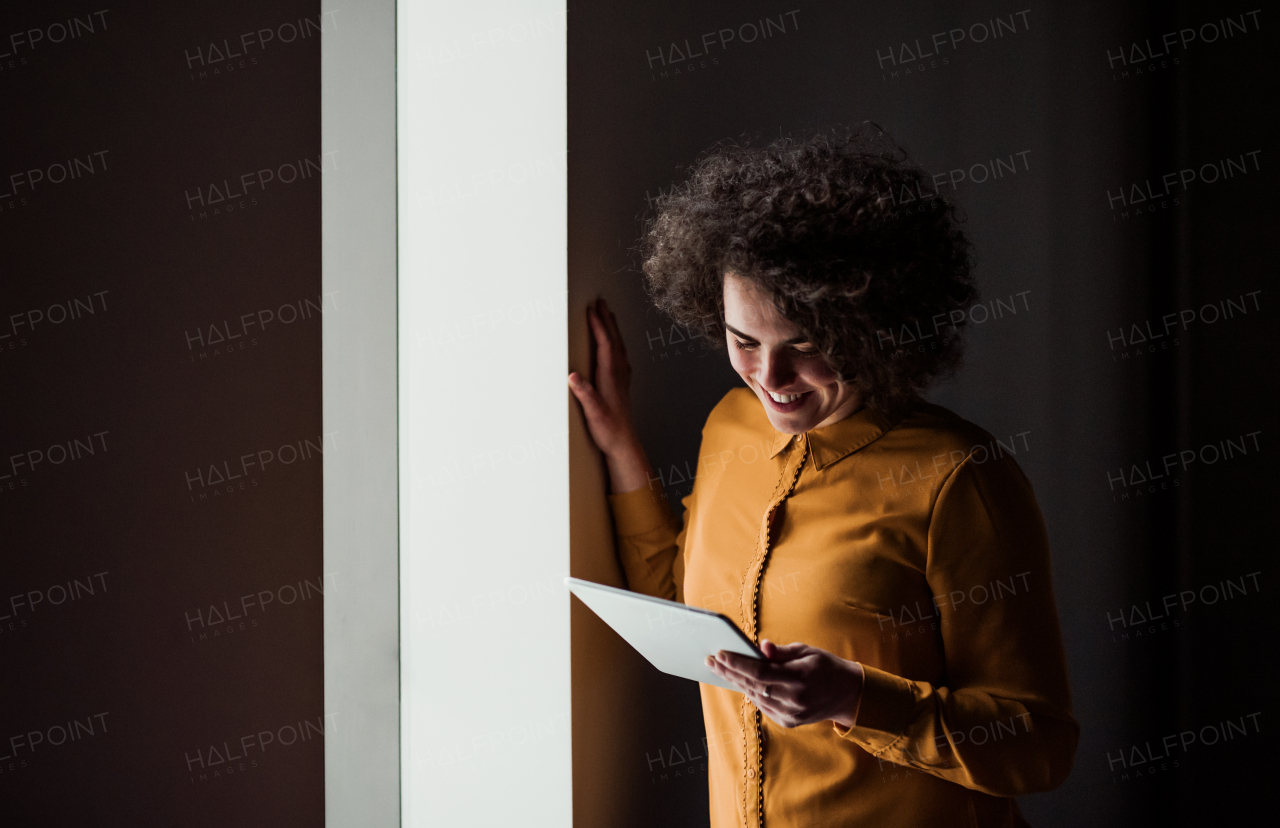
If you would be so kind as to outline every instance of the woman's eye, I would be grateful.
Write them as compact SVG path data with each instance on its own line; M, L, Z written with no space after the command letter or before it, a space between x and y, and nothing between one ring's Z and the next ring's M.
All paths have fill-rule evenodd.
M735 339L734 343L738 350L750 350L756 348L756 343L748 343L741 340Z
M810 358L818 356L822 353L816 349L795 349L795 352L800 356L806 358Z

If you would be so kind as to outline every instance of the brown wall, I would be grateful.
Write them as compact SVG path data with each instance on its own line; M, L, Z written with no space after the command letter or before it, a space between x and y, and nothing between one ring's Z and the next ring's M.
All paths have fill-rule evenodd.
M324 817L322 684L322 463L335 441L321 433L321 319L342 297L320 295L320 174L337 163L320 149L320 33L337 25L313 2L255 2L95 5L23 2L0 12L0 95L5 123L0 139L0 226L4 263L0 267L0 525L0 823L23 824L321 825Z

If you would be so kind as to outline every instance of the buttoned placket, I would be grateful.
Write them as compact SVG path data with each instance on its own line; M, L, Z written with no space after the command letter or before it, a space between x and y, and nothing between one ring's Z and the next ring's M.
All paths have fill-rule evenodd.
M804 434L798 434L793 441L794 445L787 454L787 458L763 516L757 543L757 551L743 579L742 599L747 627L744 632L759 646L759 604L760 588L771 550L770 540L772 520L778 506L793 493L810 450ZM763 772L763 714L744 697L741 709L743 722L744 744L743 816L745 828L764 828Z

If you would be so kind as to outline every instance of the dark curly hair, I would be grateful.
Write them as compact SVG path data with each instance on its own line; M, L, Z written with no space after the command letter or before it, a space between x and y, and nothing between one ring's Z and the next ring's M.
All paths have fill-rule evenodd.
M962 350L963 307L976 301L968 242L960 228L954 206L937 194L930 176L907 161L906 154L879 131L865 127L837 138L824 133L776 140L764 147L722 146L707 152L692 168L687 180L659 198L641 245L644 272L653 303L677 323L706 334L714 345L724 345L723 277L727 272L746 279L772 297L782 314L800 328L842 380L858 386L868 407L897 412L934 378L957 367Z

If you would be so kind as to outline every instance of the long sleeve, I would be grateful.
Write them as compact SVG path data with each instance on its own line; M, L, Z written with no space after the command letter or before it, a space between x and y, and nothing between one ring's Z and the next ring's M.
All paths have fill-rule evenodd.
M884 761L905 765L984 793L1006 798L1054 788L1067 778L1080 732L1072 716L1064 653L1052 589L1047 535L1028 479L1008 457L978 464L972 455L961 462L940 486L929 522L925 577L937 606L945 665L944 683L910 680L864 664L865 682L854 728L835 731Z
M609 496L609 503L613 515L616 547L629 587L633 591L656 597L683 602L683 569L682 544L684 533L680 521L673 516L663 489L651 486L633 491ZM682 500L688 517L693 498L691 494Z

